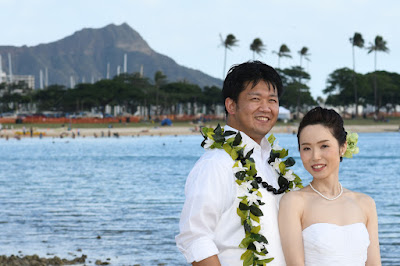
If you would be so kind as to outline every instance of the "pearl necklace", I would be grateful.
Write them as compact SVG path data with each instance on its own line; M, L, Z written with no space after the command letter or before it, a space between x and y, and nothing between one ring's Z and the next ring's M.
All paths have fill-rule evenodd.
M342 195L343 191L343 188L340 182L339 183L340 187L340 191L338 195L333 198L329 198L325 196L320 192L313 187L311 183L309 184L312 190L314 191L322 197L327 200L332 201L338 198Z

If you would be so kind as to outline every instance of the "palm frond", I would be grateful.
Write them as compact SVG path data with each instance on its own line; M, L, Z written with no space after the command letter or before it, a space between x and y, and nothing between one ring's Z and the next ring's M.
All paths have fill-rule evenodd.
M360 48L364 47L364 40L361 34L357 32L356 32L353 37L349 39L351 44L354 46L356 46Z
M224 42L224 44L225 48L230 49L232 48L230 47L237 46L238 39L237 41L236 37L232 34L228 34Z
M265 46L260 38L255 38L251 44L250 45L250 50L258 54L262 54L266 49Z

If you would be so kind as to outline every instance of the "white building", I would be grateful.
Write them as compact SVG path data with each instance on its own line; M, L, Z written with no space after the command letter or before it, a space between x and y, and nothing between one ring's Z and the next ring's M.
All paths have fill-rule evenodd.
M35 77L32 75L13 75L12 82L14 83L25 82L30 89L34 89L35 83Z
M14 83L25 82L30 89L34 89L35 83L35 77L32 75L12 75L12 77L11 77L5 73L1 71L0 76L0 83L8 83L6 84Z
M7 76L5 72L0 71L0 83L5 83L7 80Z

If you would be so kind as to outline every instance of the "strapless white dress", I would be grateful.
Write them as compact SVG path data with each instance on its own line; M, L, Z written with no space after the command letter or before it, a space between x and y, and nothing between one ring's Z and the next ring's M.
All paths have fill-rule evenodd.
M369 236L366 226L362 223L356 223L348 225L340 226L328 223L318 223L310 225L302 231L305 256L305 265L308 266L355 266L362 265L364 266L367 259L367 250L370 243Z

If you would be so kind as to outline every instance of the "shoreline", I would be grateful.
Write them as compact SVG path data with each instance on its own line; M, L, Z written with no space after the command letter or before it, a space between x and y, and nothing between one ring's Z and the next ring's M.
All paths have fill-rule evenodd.
M32 137L72 138L79 137L108 137L131 136L156 136L179 135L200 135L200 126L195 125L191 126L173 126L139 127L113 128L87 128L73 129L69 130L65 127L55 128L33 128ZM345 126L346 131L361 133L395 132L400 132L400 128L399 125L389 124L382 124L378 125L351 125ZM24 135L21 129L2 129L0 132L0 138L16 138L31 137L29 129L27 129ZM271 133L280 133L297 134L297 125L277 125L271 131Z

